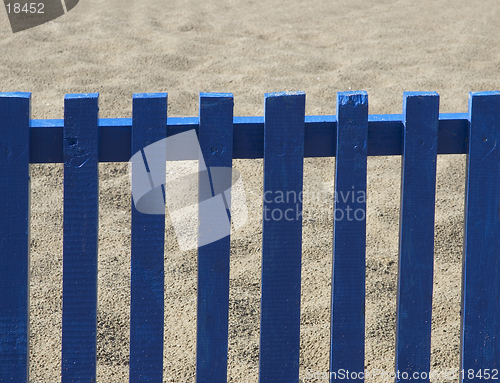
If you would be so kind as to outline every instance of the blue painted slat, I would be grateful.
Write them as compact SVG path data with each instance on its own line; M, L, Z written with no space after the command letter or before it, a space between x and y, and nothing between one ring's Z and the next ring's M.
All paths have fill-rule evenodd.
M164 317L164 246L165 216L164 204L162 201L158 214L146 214L138 211L134 202L132 206L131 237L131 308L130 331L130 382L161 382L163 374L163 339ZM157 193L163 202L163 192L161 186L165 181L165 150L156 153L150 145L166 138L167 110L167 93L158 94L134 94L133 99L133 115L131 149L132 153L142 152L146 165L141 167L137 162L132 162L132 190L145 186ZM153 178L157 181L152 185L136 185L145 179L139 175L142 171L148 181Z
M261 317L260 340L260 362L259 383L274 382L298 382L299 371L300 320L301 260L302 218L303 162L304 140L305 94L301 92L295 93L274 93L265 95L264 170L263 234L262 256Z
M229 234L230 224L227 208L230 208L230 191L224 193L231 184L231 172L233 148L233 94L221 94L201 93L200 98L200 117L199 142L204 161L200 161L199 186L199 228L198 269L197 337L197 352L196 381L202 383L227 382L228 322L229 294L230 238ZM206 244L211 233L216 233L222 229L221 236L227 233L225 237Z
M130 140L132 120L128 118L121 118L111 119L99 119L99 162L127 162L131 156ZM368 150L368 156L389 155L402 155L402 137L403 127L401 115L369 115ZM30 163L63 163L62 146L62 120L32 120L30 155ZM334 157L336 152L335 146L336 116L305 116L305 140L304 157ZM234 139L233 158L263 158L264 138L264 126L263 117L234 117ZM438 154L465 154L467 150L467 137L468 123L467 114L444 114L440 116L439 129ZM198 130L198 117L173 117L168 120L167 134L170 136L193 129Z
M480 369L485 380L485 369L500 371L500 146L500 92L470 93L469 101L470 137L468 154L465 208L465 227L462 282L461 366L464 371L464 382L478 381L477 375ZM470 369L475 373L469 376Z
M63 153L64 151L64 202L63 239L63 302L62 325L62 382L90 382L96 379L96 337L98 226L98 94L74 94L65 96Z
M366 184L367 162L368 106L368 97L365 91L358 92L338 92L337 97L337 143L335 179L335 192L337 197L334 204L333 257L332 293L331 312L331 336L330 359L331 382L339 378L338 372L342 369L357 373L364 371L365 299L365 255L366 233Z
M418 382L429 382L431 339L431 327L434 249L434 226L437 152L438 142L439 97L436 92L405 92L403 103L404 125L404 149L402 166L399 259L396 346L396 370L401 374L401 380L405 381L406 374L413 379L413 373L419 373ZM426 379L419 379L422 375Z
M29 344L29 278L30 256L29 222L30 194L29 150L30 93L0 93L0 266L0 382L28 382Z

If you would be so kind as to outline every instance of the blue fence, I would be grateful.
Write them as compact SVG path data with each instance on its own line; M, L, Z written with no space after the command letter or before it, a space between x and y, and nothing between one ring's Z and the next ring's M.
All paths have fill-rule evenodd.
M98 162L128 162L132 154L161 139L195 129L207 166L231 167L233 158L264 158L264 192L289 191L298 194L303 190L303 157L336 157L335 188L337 195L353 188L366 192L367 156L402 155L399 264L395 370L405 373L430 371L436 165L437 154L468 154L467 167L462 283L461 370L500 370L500 148L500 92L471 93L468 114L439 114L439 96L435 93L404 93L402 115L368 115L368 95L364 92L349 92L337 94L337 116L305 116L305 93L267 93L264 117L233 117L232 94L201 93L199 118L167 118L167 94L134 94L132 119L99 119L97 94L66 95L63 120L31 120L29 93L0 93L0 381L27 382L29 366L30 163L64 163L64 224L63 265L62 382L92 382L96 377L97 239L98 217ZM302 220L263 221L259 382L299 382L301 251ZM143 214L132 207L131 271L130 381L162 382L164 298L163 273L165 223L163 216ZM330 370L364 371L365 309L365 266L366 224L364 215L362 220L335 220L332 281ZM198 248L197 382L225 382L227 378L229 275L230 236ZM200 227L210 227L209 214L201 214ZM273 202L264 201L264 209L273 209ZM343 201L336 201L334 208L343 210ZM462 381L472 381L469 374L465 374Z

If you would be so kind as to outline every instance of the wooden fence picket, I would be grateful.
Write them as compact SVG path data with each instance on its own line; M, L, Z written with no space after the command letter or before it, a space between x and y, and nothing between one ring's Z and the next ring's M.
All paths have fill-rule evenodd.
M405 92L403 103L403 124L404 122L401 193L399 261L396 344L396 370L401 374L406 374L414 380L422 382L429 382L431 342L431 326L434 248L434 223L439 110L439 95L434 92ZM412 376L413 372L419 372L419 380Z
M366 206L368 110L368 97L366 92L339 92L337 96L337 126L334 215L333 246L333 258L331 315L330 371L336 374L331 374L330 381L337 381L342 379L337 373L342 369L357 373L364 371L365 313L365 257L366 235ZM363 381L356 376L353 380Z
M96 379L97 292L98 222L99 211L98 150L98 94L73 94L65 96L64 135L63 143L64 165L64 207L63 230L63 301L62 324L62 382L91 381Z
M231 175L233 148L233 94L201 93L200 101L199 141L202 157L199 162L199 241L212 233L227 235L210 243L199 243L198 254L197 325L196 360L196 381L201 383L208 382L227 382L228 326L229 298L230 231L230 211L225 209L230 207L231 202L230 195Z
M469 94L469 115L470 125L465 204L465 224L462 281L461 366L461 379L465 382L500 378L500 166L500 103L500 92L481 92ZM491 376L487 379L485 373Z
M260 354L259 382L298 382L299 366L301 277L302 213L304 130L305 102L305 93L273 93L265 95L264 162L263 228L262 259Z
M30 181L29 162L31 98L31 93L0 93L0 381L8 381L24 383L28 382L29 356L29 327L30 323L29 310L30 236Z
M132 205L131 236L131 285L130 330L130 364L129 368L130 382L161 382L163 378L164 290L164 249L165 217L164 190L166 149L162 142L166 137L167 111L167 93L155 93L151 94L133 94L133 113L131 149L133 154L140 152L144 162L132 162L132 190L135 191L136 187L147 187L150 191L155 210L149 214L137 210L136 201ZM145 180L146 185L135 185ZM154 143L160 148L155 151ZM159 204L155 197L159 197Z

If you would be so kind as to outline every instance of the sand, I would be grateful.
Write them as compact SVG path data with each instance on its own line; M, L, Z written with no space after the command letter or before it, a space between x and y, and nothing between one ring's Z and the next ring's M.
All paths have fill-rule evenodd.
M33 91L32 118L62 118L64 93L100 92L100 117L131 117L132 93L169 91L169 116L197 116L199 91L234 92L236 115L263 115L263 93L272 91L301 90L307 93L306 114L334 114L336 91L364 89L369 93L370 114L401 113L403 90L437 91L441 97L441 112L467 112L468 92L500 89L498 40L500 29L498 3L494 0L473 2L463 0L377 1L250 1L151 0L147 2L81 0L77 7L61 18L33 29L12 34L4 10L0 18L0 91ZM126 382L128 375L128 331L130 291L130 187L126 164L101 164L100 188L99 312L98 319L98 382ZM56 382L60 373L62 271L62 165L32 165L31 382ZM366 347L366 368L393 371L394 349L400 173L400 156L370 158L368 165ZM302 310L300 378L309 382L307 371L328 371L330 281L331 277L334 159L306 159L304 173L304 188L311 191L324 190L325 200L306 200L304 204ZM458 369L459 355L460 276L465 168L464 155L447 155L438 159L434 296L432 330L432 371ZM248 224L232 237L228 381L233 382L257 382L258 360L262 200L262 160L238 160L233 164L243 176L250 214ZM195 382L196 252L180 252L172 226L167 216L165 268L165 297L164 382Z

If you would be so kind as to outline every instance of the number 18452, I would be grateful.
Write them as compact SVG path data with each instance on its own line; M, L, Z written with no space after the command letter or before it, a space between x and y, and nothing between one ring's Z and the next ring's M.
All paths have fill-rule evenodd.
M44 3L27 3L22 6L21 5L23 4L17 3L7 3L6 5L8 13L33 13L31 14L38 13L44 13Z

